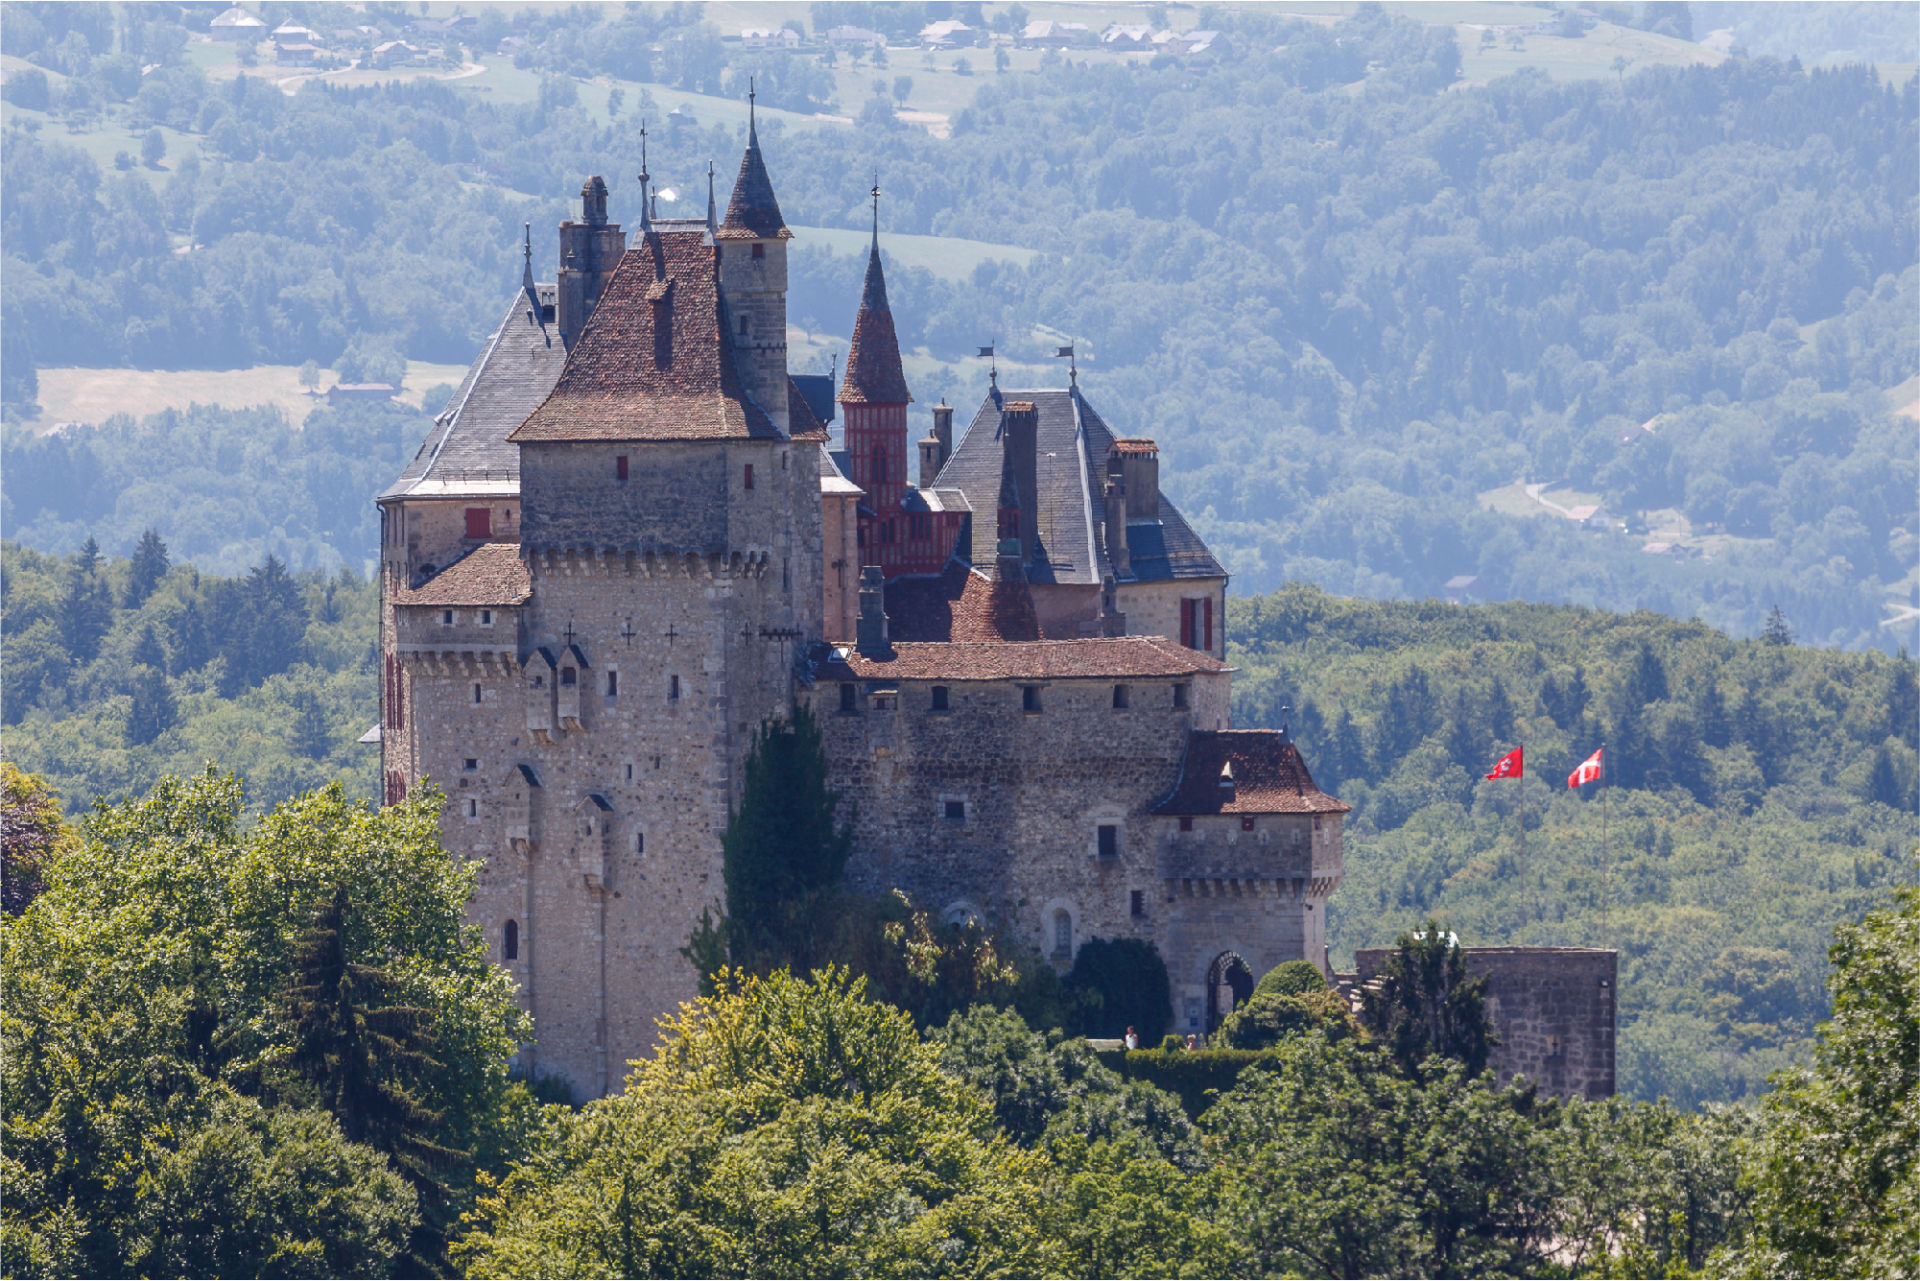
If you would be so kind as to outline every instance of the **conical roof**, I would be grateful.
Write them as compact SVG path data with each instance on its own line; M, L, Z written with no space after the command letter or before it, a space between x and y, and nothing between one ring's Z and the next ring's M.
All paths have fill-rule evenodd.
M913 400L904 378L896 333L890 311L876 235L870 254L861 303L849 349L844 381L838 399L841 404L906 404Z
M757 139L757 126L750 121L749 139L721 227L715 234L717 238L748 239L790 238L792 233L785 226Z

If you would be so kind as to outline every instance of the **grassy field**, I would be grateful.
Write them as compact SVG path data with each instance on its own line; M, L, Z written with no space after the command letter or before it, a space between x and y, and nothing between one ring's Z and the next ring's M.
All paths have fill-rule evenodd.
M957 281L969 278L976 267L987 261L1006 261L1025 267L1036 255L1037 251L1010 245L957 238L888 233L883 227L880 237L886 261L910 268L923 267L939 278ZM805 247L823 246L835 255L866 255L870 242L870 232L862 230L801 226L792 226L798 244Z
M1600 22L1579 39L1539 34L1525 34L1521 51L1509 48L1504 31L1496 31L1496 44L1484 50L1480 42L1483 28L1533 21L1514 15L1455 27L1462 56L1462 78L1458 85L1479 85L1526 68L1535 68L1558 80L1601 79L1619 76L1613 65L1616 58L1625 59L1624 75L1647 65L1718 65L1728 55L1688 41Z
M44 369L39 371L40 428L71 422L97 424L120 412L139 417L169 408L183 409L194 403L236 408L266 404L280 408L294 424L302 423L312 407L322 401L305 393L299 384L299 366L270 365L241 370L208 371L182 370L156 371L78 368ZM410 362L399 400L418 406L425 391L439 384L457 384L466 371L464 366ZM322 371L322 390L337 381L332 371Z

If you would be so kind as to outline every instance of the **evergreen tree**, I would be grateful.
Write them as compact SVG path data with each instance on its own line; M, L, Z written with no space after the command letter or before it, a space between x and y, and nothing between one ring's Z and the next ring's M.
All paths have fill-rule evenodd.
M98 544L93 536L89 535L81 547L76 564L82 574L90 576L97 573L101 559Z
M1792 631L1781 608L1775 603L1767 617L1761 638L1766 644L1776 646L1787 646L1792 644L1794 639Z
M64 590L56 608L56 623L61 639L73 661L80 664L91 662L98 654L100 645L112 623L112 604L105 587L96 574L84 568L85 555L70 572Z
M1469 978L1462 949L1451 935L1430 918L1418 933L1400 935L1367 995L1361 1016L1368 1029L1391 1052L1405 1074L1419 1079L1425 1059L1436 1055L1460 1060L1471 1077L1484 1070L1491 1048L1498 1043L1486 1010L1487 978Z
M148 599L169 570L171 564L167 546L153 529L144 531L131 559L130 572L124 603L125 608L136 609Z
M444 1270L440 1256L451 1224L450 1188L470 1164L472 1154L441 1142L448 1117L422 1103L419 1081L445 1071L430 1010L407 1001L386 968L350 961L347 948L350 902L345 884L338 884L294 946L292 979L282 995L281 1011L293 1039L285 1065L337 1121L348 1139L382 1150L418 1193L422 1221L413 1241L413 1263L435 1273Z
M131 657L134 667L144 666L164 670L167 665L165 652L151 624L144 624L136 641Z
M213 649L204 617L196 600L190 598L171 622L169 644L170 656L169 671L176 675L198 669L213 657Z
M319 698L310 691L300 691L293 699L293 715L289 732L289 740L295 751L310 759L323 760L330 753L332 744L332 730Z
M263 564L251 570L241 590L245 604L244 626L238 629L241 641L237 663L247 685L254 685L300 661L304 652L308 616L301 590L282 563L271 553ZM235 653L229 653L229 663L235 661Z
M152 742L175 725L177 718L177 705L166 675L158 667L142 666L137 669L133 680L132 705L125 728L125 736L128 746L142 746Z

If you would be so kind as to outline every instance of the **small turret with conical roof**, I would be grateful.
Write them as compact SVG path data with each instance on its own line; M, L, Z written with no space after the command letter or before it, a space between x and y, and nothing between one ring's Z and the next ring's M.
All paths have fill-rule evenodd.
M903 511L909 485L907 407L913 399L906 383L887 294L877 235L879 189L877 175L870 193L874 207L872 240L863 290L839 395L852 480L868 494L861 518L869 557L890 575L903 568L909 529Z
M789 430L785 293L787 286L786 242L793 235L785 226L758 141L754 91L749 91L749 138L723 221L711 233L717 254L727 330L743 388L784 432Z

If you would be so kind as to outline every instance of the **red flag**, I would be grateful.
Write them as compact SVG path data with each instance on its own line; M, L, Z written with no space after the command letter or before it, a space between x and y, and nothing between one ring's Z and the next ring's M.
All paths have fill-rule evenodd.
M1576 789L1584 784L1601 779L1604 775L1603 748L1597 750L1569 775L1567 785L1571 789Z
M1523 748L1516 748L1501 757L1492 771L1484 776L1488 780L1523 777Z

